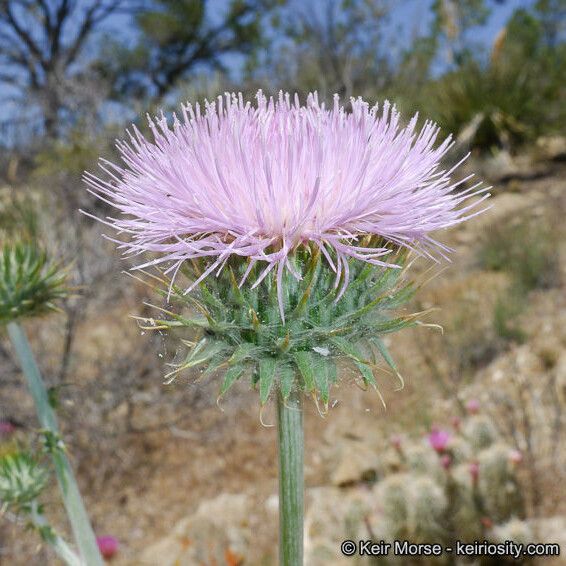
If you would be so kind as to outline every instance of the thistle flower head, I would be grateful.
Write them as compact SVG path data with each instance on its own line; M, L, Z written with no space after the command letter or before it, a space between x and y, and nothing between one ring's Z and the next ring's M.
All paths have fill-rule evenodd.
M65 274L58 265L50 261L46 253L42 251L33 243L18 243L14 244L5 244L0 250L0 324L5 324L11 321L22 317L39 315L52 310L56 310L56 301L66 296L67 292L65 285Z
M92 192L116 208L120 215L107 223L131 237L121 245L130 253L153 252L159 255L149 263L169 262L172 273L187 259L209 257L211 261L201 278L221 268L231 255L243 256L262 265L256 283L274 268L280 285L285 269L300 278L288 259L297 247L311 242L318 246L338 277L347 267L348 257L379 265L395 264L386 257L392 251L386 242L417 248L424 253L443 255L448 249L433 240L430 232L456 225L477 212L478 200L467 202L471 196L482 194L480 201L488 196L479 184L457 194L454 190L468 179L455 182L450 178L455 168L444 170L439 163L452 144L449 138L434 146L440 129L429 121L418 131L416 115L404 128L399 112L386 101L381 109L358 99L351 99L351 112L344 109L336 95L331 109L318 101L317 93L308 95L306 106L282 92L277 99L267 98L259 90L255 107L240 95L228 94L204 106L183 105L181 117L175 116L171 127L164 116L148 122L154 139L150 141L134 127L128 141L117 142L123 164L101 163L109 176L105 181L89 173L84 176ZM361 244L361 239L369 234L380 238Z
M259 91L254 105L230 93L202 107L186 105L170 126L164 116L148 120L153 139L147 139L134 127L127 141L117 142L122 164L102 163L106 180L89 173L84 176L94 194L117 210L118 216L103 221L129 237L119 243L128 255L152 253L150 260L138 262L137 269L157 265L163 276L152 276L172 306L160 320L147 319L149 329L197 328L201 335L185 341L189 348L188 356L167 377L173 380L180 370L207 365L206 374L222 368L225 372L220 394L224 394L241 375L249 372L264 404L276 388L286 398L295 387L328 404L330 389L337 380L337 357L346 358L362 377L360 385L378 388L374 373L381 358L404 383L381 337L416 323L417 314L392 317L391 313L409 300L415 288L404 277L408 248L433 256L444 256L449 249L434 241L431 232L452 226L479 212L476 205L488 196L479 184L458 193L453 190L468 179L455 182L450 178L455 168L446 171L440 164L451 144L449 139L435 146L439 128L429 121L418 131L416 115L404 128L398 111L386 102L381 109L352 98L350 111L342 106L337 96L329 109L312 93L304 105L282 92L277 99L268 99Z

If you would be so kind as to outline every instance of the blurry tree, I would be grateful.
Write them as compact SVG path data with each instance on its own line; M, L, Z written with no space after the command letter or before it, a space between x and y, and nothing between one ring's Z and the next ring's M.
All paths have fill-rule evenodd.
M35 168L30 178L33 184L44 189L44 208L49 211L48 222L52 237L57 244L58 255L69 265L68 276L70 283L80 289L80 292L66 298L63 302L66 319L63 328L63 345L58 380L63 383L70 368L77 327L92 297L95 284L106 276L109 270L108 259L100 248L100 244L93 242L92 231L98 232L78 210L84 208L89 209L92 200L86 190L81 187L81 175L85 170L93 168L99 155L111 156L110 140L115 132L108 126L103 135L95 135L80 125L69 129L64 138L45 145L36 155L34 160Z
M324 97L337 93L344 97L353 95L370 96L383 89L389 84L392 74L390 66L389 51L384 45L383 36L390 9L390 3L386 0L346 0L338 1L326 0L321 2L300 4L294 1L278 11L272 21L275 38L273 48L265 53L252 73L258 81L269 81L274 89L281 88L304 93L315 89Z
M432 116L448 131L458 134L463 144L482 149L501 148L513 150L521 143L531 140L544 133L563 128L564 109L560 101L565 89L564 74L566 70L566 43L557 39L549 42L540 10L535 6L532 10L517 9L496 38L487 62L477 58L463 59L459 66L431 82L423 92L422 103L428 114Z
M459 65L471 57L472 46L468 43L470 30L485 24L490 14L490 9L486 4L485 0L434 0L432 5L433 19L431 34L440 50L444 50L449 65Z
M137 37L131 45L117 42L107 42L103 55L102 69L114 83L114 96L119 99L132 96L145 99L160 100L174 89L182 79L192 76L198 69L211 69L226 71L225 56L250 55L259 45L262 34L261 21L265 14L282 0L230 0L224 10L214 9L209 0L142 0L140 8L134 16L134 26Z
M84 59L86 49L99 25L129 0L0 0L0 84L8 88L14 99L22 108L31 106L39 109L44 131L50 139L61 135L61 124L65 114L80 105L83 111L93 106L93 97L100 91L100 82L94 82L90 65Z
M544 41L548 47L556 47L561 40L564 41L564 34L566 31L566 0L538 0L535 4L535 12L542 26Z
M414 38L409 46L402 50L400 58L395 68L395 75L386 95L392 98L401 109L408 113L417 111L423 90L429 82L437 53L437 46L436 39L431 35L425 35Z

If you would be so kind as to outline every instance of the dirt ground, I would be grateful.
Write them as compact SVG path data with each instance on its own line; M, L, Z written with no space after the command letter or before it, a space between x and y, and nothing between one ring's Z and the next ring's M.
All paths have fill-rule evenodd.
M272 503L277 484L274 414L270 406L260 415L256 394L243 382L218 406L216 400L217 383L193 383L189 375L168 386L162 385L163 363L169 361L177 346L161 337L142 335L137 325L128 315L143 312L136 286L109 299L104 310L94 303L82 319L68 387L62 390L61 417L86 501L97 533L117 536L121 549L111 564L126 566L141 564L144 551L170 534L179 521L195 512L201 503L223 494L245 493L252 504L247 526L253 534L254 544L244 561L246 565L275 564L277 519ZM475 388L497 366L520 355L520 348L503 349L457 382L437 377L450 375L450 343L433 328L415 328L387 338L407 385L399 392L394 378L384 374L381 387L388 406L385 410L375 394L359 390L347 376L334 392L329 413L322 418L313 403L306 404L306 487L328 486L337 463L331 454L344 439L357 438L378 455L394 432L417 433L457 412L456 396L485 395L485 388ZM488 227L512 215L538 215L542 221L566 213L565 167L557 163L535 178L515 177L497 185L490 212L443 235L442 239L456 248L453 261L441 274L429 281L419 296L420 307L439 306L441 310L428 315L427 321L447 323L444 331L456 333L449 320L465 293L477 293L480 306L469 326L484 321L505 281L500 274L482 272L477 265L477 242ZM534 292L522 319L528 335L526 345L539 352L548 343L560 357L566 349L566 337L544 327L560 322L566 311L563 234L557 234L556 245L562 249L562 282L558 288ZM35 537L3 522L1 565L44 566L55 563L50 555L38 546ZM61 334L55 319L27 325L45 372L54 367ZM15 368L3 393L2 411L33 426L32 406L18 383ZM553 516L566 513L564 495L549 478L543 511ZM105 292L112 295L112 286L134 285L118 272L107 279ZM440 270L421 260L415 267L417 277L427 278ZM55 521L64 526L55 491L48 498ZM427 351L438 362L435 368L426 357Z

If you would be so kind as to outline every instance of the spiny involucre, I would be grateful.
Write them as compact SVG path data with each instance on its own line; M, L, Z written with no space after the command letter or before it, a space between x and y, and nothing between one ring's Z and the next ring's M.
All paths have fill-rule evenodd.
M25 242L7 243L0 246L0 326L25 317L37 316L57 309L56 305L57 301L68 296L69 291L65 284L67 272L58 264L50 259L46 252L40 249L35 243Z
M316 245L341 283L342 292L348 285L349 260L357 259L380 266L395 266L386 256L392 251L387 242L419 250L428 255L444 255L449 250L431 237L431 232L453 226L482 211L477 205L490 195L480 183L458 192L454 190L470 178L454 181L451 177L458 165L444 170L440 163L452 144L450 137L436 146L439 128L428 120L418 131L416 115L404 128L398 111L386 101L380 109L360 99L351 99L351 111L347 111L336 95L331 109L320 103L316 93L309 95L305 105L281 92L277 98L267 98L259 90L255 106L240 95L228 94L202 107L186 104L170 126L165 116L149 121L154 140L150 141L134 126L128 141L119 141L117 145L123 164L117 165L104 160L101 164L108 176L105 180L87 172L85 178L92 192L117 209L120 215L105 222L130 237L121 244L129 254L151 252L158 255L139 267L167 262L167 272L174 276L186 259L210 258L209 265L189 289L223 266L232 255L250 259L242 284L257 261L260 267L253 285L257 285L275 268L281 313L284 317L281 284L286 269L296 278L302 278L289 259L300 245ZM362 236L380 236L371 240L374 245L360 243Z

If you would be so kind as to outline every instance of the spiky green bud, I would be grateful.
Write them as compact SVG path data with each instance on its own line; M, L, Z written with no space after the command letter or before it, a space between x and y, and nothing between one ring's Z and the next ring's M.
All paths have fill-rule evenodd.
M0 501L8 505L19 507L24 506L37 499L43 490L46 484L48 476L47 472L30 454L20 452L3 456L0 460Z
M56 301L68 295L64 284L66 275L57 264L50 261L46 253L31 243L17 243L15 244L5 244L0 250L0 324L5 324L23 317L40 315L56 309Z

